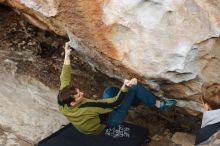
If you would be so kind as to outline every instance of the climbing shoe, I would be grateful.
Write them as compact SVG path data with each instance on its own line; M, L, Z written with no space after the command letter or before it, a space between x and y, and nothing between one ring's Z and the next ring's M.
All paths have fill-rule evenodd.
M173 99L162 99L164 100L160 100L160 109L164 109L169 108L175 105L176 105L177 101Z

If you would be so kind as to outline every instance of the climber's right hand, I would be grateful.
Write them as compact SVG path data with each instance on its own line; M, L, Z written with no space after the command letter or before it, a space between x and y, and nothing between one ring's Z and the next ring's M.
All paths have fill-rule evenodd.
M71 52L72 49L70 47L70 42L66 42L65 45L64 50L65 48L65 56L69 56Z

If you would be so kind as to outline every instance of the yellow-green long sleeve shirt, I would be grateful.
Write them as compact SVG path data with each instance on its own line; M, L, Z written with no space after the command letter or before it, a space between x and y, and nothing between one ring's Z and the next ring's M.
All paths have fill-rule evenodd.
M111 98L105 99L96 100L85 98L83 98L82 102L77 105L77 106L73 107L65 105L63 106L59 105L59 110L74 126L77 129L81 132L85 134L99 134L106 126L102 121L102 115L107 114L120 105L127 91L122 91L121 89L117 95L117 96ZM63 65L62 71L60 76L61 84L60 89L62 89L66 86L70 84L71 80L71 66L69 65Z

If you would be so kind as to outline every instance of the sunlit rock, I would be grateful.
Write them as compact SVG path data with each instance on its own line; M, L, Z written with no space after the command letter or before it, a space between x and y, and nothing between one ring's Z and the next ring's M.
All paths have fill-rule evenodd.
M0 87L0 112L1 110L0 119L0 125L6 127L10 127L10 130L6 130L4 134L0 136L4 140L8 139L7 143L11 143L10 139L15 139L11 137L15 137L17 136L24 137L30 141L36 142L48 136L52 133L61 128L61 125L64 125L68 123L64 116L63 116L58 112L58 108L56 96L57 96L57 91L51 89L35 79L27 76L17 76L16 71L17 69L16 64L17 63L7 59L0 63L0 78L1 82ZM0 139L0 146L2 141Z

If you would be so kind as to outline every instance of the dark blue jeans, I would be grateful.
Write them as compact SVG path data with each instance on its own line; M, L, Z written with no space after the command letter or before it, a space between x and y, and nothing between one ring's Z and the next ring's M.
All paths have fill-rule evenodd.
M119 107L115 109L109 114L107 122L107 126L109 127L113 127L122 123L126 117L128 113L129 108L132 106L136 106L140 104L142 102L147 106L150 108L154 107L156 102L156 98L158 98L155 96L149 91L140 84L138 84L129 88L127 94L126 94L124 99ZM102 99L103 98L111 98L115 96L116 96L120 89L112 86L108 86L104 91Z

